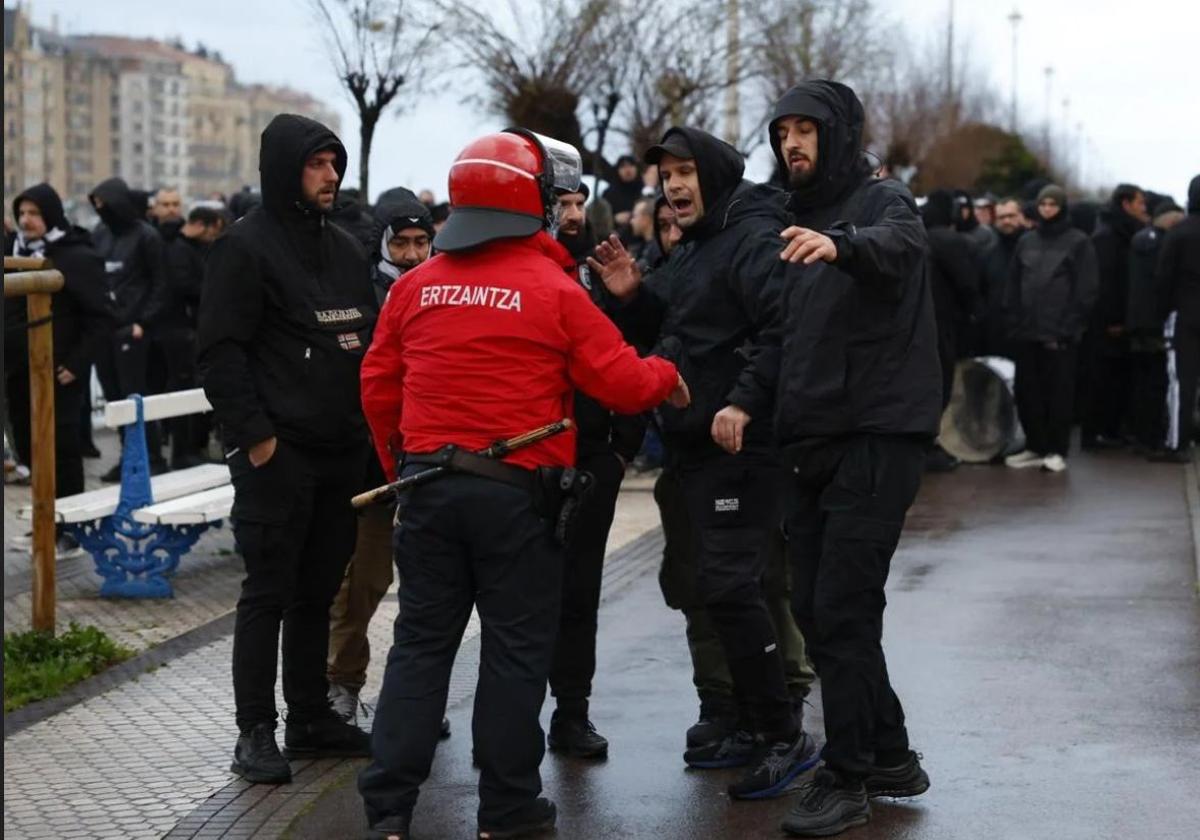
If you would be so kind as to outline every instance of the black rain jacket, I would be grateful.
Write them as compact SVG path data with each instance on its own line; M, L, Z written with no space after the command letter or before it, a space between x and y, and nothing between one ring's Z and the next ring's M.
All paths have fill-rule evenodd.
M359 369L378 313L364 253L351 236L328 221L327 213L304 203L301 194L301 173L308 156L325 149L335 151L338 176L345 175L346 151L336 136L322 124L295 114L277 115L261 134L260 161L263 203L237 222L214 244L207 261L198 326L198 358L201 380L227 448L248 447L274 436L292 444L328 450L361 447L368 434L360 406Z
M1130 243L1130 257L1128 298L1125 324L1131 336L1146 338L1161 338L1163 333L1166 303L1166 290L1160 286L1156 270L1161 250L1167 231L1153 225L1136 232Z
M152 328L166 312L169 297L163 239L146 219L126 182L119 178L111 178L98 185L88 197L101 199L104 206L98 210L101 220L92 233L93 242L103 261L118 328L118 337L128 336L134 323L146 329Z
M1092 314L1092 326L1102 332L1107 326L1125 325L1129 290L1129 274L1131 242L1135 234L1145 226L1140 221L1126 213L1117 205L1101 209L1100 224L1091 238L1096 257L1098 273L1098 295Z
M169 297L167 306L161 323L165 327L195 329L203 284L206 256L209 246L202 242L178 233L166 243Z
M1098 280L1095 250L1090 237L1073 227L1065 206L1055 217L1048 221L1039 219L1039 226L1019 240L1006 286L1005 312L1011 340L1026 342L1078 342L1084 334L1097 294Z
M45 240L43 253L64 276L64 288L53 294L51 300L54 364L72 372L81 382L114 328L113 310L102 261L87 230L68 223L60 197L49 184L41 183L21 192L12 203L13 217L17 219L19 203L28 200L38 206L48 229L63 232L52 240ZM4 307L4 344L6 367L12 370L28 368L27 308L23 299L8 299ZM16 248L17 236L11 233L6 239L6 254L19 255Z
M1200 174L1190 181L1188 196L1188 215L1170 230L1164 240L1157 270L1164 293L1168 311L1178 312L1179 325L1200 330Z
M899 181L873 179L872 168L860 151L864 116L862 105L851 89L836 82L812 81L795 86L776 104L768 131L776 157L783 163L774 124L785 115L804 115L818 123L817 173L810 184L788 194L789 223L823 232L837 244L836 261L787 266L781 291L782 333L777 373L776 432L781 445L857 433L935 435L941 412L941 378L925 230L910 191Z

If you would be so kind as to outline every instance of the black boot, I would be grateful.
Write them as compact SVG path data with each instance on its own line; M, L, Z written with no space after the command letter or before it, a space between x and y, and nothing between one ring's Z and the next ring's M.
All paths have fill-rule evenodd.
M371 757L370 735L357 727L343 721L331 712L327 715L312 721L297 723L288 720L285 729L285 755L289 758L347 757Z
M478 840L510 840L542 833L554 828L556 820L556 807L553 802L545 798L538 798L520 812L508 825L487 827L479 825Z
M702 699L698 719L686 732L686 747L693 748L720 741L735 731L738 717L736 708L730 701Z
M607 756L608 740L598 734L586 715L564 715L557 709L552 716L548 740L551 751L562 752L574 757L583 758L603 758Z
M253 727L250 731L239 736L235 749L234 760L230 768L232 772L253 783L277 784L288 783L292 780L289 763L282 756L276 743L273 724L262 723Z

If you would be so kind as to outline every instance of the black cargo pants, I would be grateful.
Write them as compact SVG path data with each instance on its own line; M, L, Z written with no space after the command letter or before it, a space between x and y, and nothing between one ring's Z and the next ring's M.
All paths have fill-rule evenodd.
M539 768L546 745L539 721L559 624L563 553L553 537L553 523L535 513L530 492L495 480L454 472L410 490L404 500L394 543L400 580L399 610L372 733L373 762L361 772L358 783L370 825L392 815L411 813L430 770L446 705L452 664L474 605L482 623L480 663L473 719L474 754L480 768L478 821L480 825L503 826L542 792Z
M792 706L785 679L784 661L762 583L768 563L768 541L771 531L778 527L782 508L781 472L775 453L746 450L736 455L719 452L679 464L689 518L697 541L697 588L725 652L738 705L749 715L752 729L775 741L791 737L795 727Z
M233 680L238 727L244 732L260 723L276 721L275 684L282 629L283 689L290 722L307 722L329 713L325 662L328 650L329 610L356 542L356 516L349 499L360 490L369 452L366 444L348 450L324 451L301 448L279 440L275 454L264 466L252 468L246 450L238 450L228 459L236 495L232 511L234 535L246 569L236 613L233 648Z
M903 762L909 747L902 706L891 686L881 643L886 580L907 512L917 493L929 442L915 437L865 434L784 449L783 457L790 489L785 519L792 572L794 613L821 683L826 739L823 757L827 765L850 777L864 777L874 763L889 764Z

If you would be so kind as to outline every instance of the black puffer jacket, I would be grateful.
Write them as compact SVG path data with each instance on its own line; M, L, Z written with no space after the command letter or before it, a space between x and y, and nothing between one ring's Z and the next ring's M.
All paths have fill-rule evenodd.
M716 412L732 403L749 412L754 421L747 427L744 444L747 449L769 447L772 440L770 418L773 396L763 377L760 337L778 314L769 308L773 299L762 293L773 276L782 274L779 233L785 225L780 191L742 180L744 161L735 148L700 130L674 127L667 133L682 133L694 153L704 209L700 222L685 230L681 243L645 285L643 295L661 314L660 339L653 352L673 360L689 387L693 403L684 410L664 405L657 411L667 446L677 453L704 456L718 451L711 438L711 423Z
M941 411L941 375L928 270L927 237L910 191L898 181L873 179L872 168L860 151L864 111L854 91L836 82L814 81L795 86L776 104L768 134L777 157L782 161L774 123L789 114L808 116L818 124L817 175L809 186L789 193L790 223L823 232L834 240L838 252L834 263L817 262L810 266L788 266L782 291L782 350L777 377L776 431L781 444L861 432L931 436L937 432Z
M156 324L166 312L169 297L163 239L146 219L126 182L119 178L110 178L97 186L88 198L101 200L104 206L98 209L101 221L92 232L93 242L104 263L111 298L120 335L128 334L135 323L146 329Z
M1089 237L1072 226L1069 214L1065 206L1052 220L1040 220L1037 229L1021 238L1018 244L1006 288L1005 313L1011 339L1015 341L1060 342L1077 342L1083 335L1096 300L1098 283L1095 251Z
M1158 271L1166 302L1167 311L1177 311L1180 325L1192 328L1200 328L1200 174L1190 181L1188 196L1188 216L1169 231L1164 241Z
M367 434L360 404L359 369L377 314L365 256L351 236L327 221L327 214L301 200L301 172L306 160L319 150L334 150L338 175L345 174L346 151L335 135L324 125L303 117L284 113L274 118L262 134L260 156L263 203L237 222L214 245L208 257L198 325L199 371L227 447L248 447L274 436L301 446L328 449L359 448Z
M5 254L30 257L41 252L64 276L64 288L51 297L54 365L64 367L81 380L114 328L113 310L102 262L87 231L68 223L60 197L49 184L42 183L25 190L13 201L13 216L17 219L19 205L25 200L38 205L49 234L34 248L32 242L22 249L15 233L7 237ZM8 369L26 369L28 365L27 308L23 299L9 299L4 306L4 336L5 364Z

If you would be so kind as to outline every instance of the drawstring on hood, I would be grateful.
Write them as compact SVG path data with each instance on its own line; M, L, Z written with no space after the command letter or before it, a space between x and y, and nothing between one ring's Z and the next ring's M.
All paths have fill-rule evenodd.
M784 94L775 105L768 128L768 140L784 174L789 172L776 131L777 123L786 116L806 116L816 122L818 134L818 153L816 176L805 187L791 190L790 207L796 212L831 204L851 188L872 175L875 169L861 149L865 114L862 104L853 90L841 83L823 80L813 80L796 85Z

